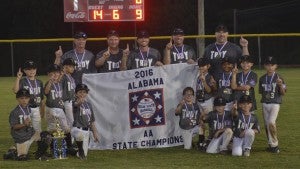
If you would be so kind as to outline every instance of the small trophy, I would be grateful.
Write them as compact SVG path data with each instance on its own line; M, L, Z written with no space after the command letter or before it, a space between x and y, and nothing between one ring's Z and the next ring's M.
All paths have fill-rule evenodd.
M55 118L56 126L56 130L53 134L53 154L55 159L65 159L67 158L66 154L67 148L65 138L64 132L61 128L58 120L56 116Z

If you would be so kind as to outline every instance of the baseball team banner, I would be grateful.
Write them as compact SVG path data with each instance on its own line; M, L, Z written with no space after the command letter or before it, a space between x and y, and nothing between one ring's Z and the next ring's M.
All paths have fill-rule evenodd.
M96 124L100 137L100 142L98 143L91 141L89 145L90 149L121 149L144 148L152 148L178 146L183 144L183 139L180 133L179 123L179 117L175 116L175 109L177 105L182 97L182 92L185 87L189 86L194 87L198 69L197 65L179 64L167 65L160 67L154 67L109 73L87 74L83 75L83 81L90 89L88 98L89 102L93 105L93 109L95 114Z

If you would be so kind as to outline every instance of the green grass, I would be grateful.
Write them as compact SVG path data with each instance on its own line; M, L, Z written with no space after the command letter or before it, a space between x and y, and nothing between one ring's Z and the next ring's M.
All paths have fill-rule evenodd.
M200 152L196 150L184 150L182 146L169 148L151 149L115 150L89 151L88 157L88 161L82 161L74 157L70 157L65 160L52 160L45 162L38 161L33 159L25 162L11 161L3 161L2 156L0 160L0 168L29 168L33 169L38 168L129 168L190 168L279 168L300 168L300 134L299 130L300 124L300 91L299 87L300 81L300 69L294 68L284 68L277 70L284 78L288 87L288 92L284 97L284 101L281 107L277 121L279 133L279 142L281 150L280 154L273 154L266 152L267 142L264 130L260 103L258 103L258 110L256 111L261 125L261 133L256 137L250 157L233 157L229 155L213 155ZM15 96L12 92L12 88L15 78L5 77L1 77L0 83L0 155L4 154L13 143L10 134L8 123L9 112L16 106ZM255 70L260 77L264 71L260 70ZM34 144L30 150L30 154L35 150L36 146ZM45 82L45 76L39 78ZM257 94L257 100L260 101L260 95Z

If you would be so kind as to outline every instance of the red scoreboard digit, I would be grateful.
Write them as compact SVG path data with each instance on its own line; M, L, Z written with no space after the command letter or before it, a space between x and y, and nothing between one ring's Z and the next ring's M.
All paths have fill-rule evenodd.
M110 21L144 21L144 0L64 0L64 22L89 22Z

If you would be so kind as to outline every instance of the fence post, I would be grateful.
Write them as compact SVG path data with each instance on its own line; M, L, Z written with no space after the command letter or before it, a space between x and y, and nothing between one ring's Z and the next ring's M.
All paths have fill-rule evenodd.
M10 46L11 56L11 64L12 78L14 75L14 48L13 50L14 46L13 48L13 42L10 42Z

